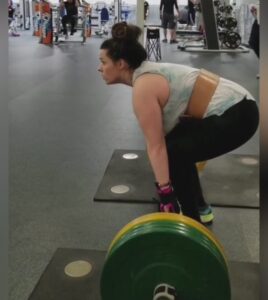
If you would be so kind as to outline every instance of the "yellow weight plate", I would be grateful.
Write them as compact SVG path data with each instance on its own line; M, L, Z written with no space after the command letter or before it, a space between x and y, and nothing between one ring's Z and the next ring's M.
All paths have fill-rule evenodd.
M195 228L201 232L209 238L216 245L223 256L227 266L227 261L225 253L223 247L219 241L211 231L201 224L193 219L183 215L174 213L150 213L152 214L147 214L137 218L132 221L123 227L116 235L112 241L109 247L108 252L107 251L108 255L112 247L128 232L133 229L136 225L140 225L148 222L157 221L168 221L179 222Z

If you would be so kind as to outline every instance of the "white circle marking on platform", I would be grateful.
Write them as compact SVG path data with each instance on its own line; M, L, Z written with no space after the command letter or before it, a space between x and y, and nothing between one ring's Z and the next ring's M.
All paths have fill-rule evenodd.
M82 277L90 273L92 269L92 265L89 262L81 260L77 260L79 261L74 261L66 265L64 270L65 274L71 277Z
M128 186L124 185L116 185L118 186L113 186L111 189L112 192L116 194L123 194L129 192L130 188Z
M123 156L124 159L132 160L133 159L137 159L138 157L138 155L134 153L125 153Z
M258 164L258 160L254 158L248 157L244 157L246 158L242 158L241 161L243 164L252 165L256 165Z

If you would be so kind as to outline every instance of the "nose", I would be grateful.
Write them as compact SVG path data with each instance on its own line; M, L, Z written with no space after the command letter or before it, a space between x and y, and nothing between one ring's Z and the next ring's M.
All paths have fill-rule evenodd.
M102 72L102 68L101 63L98 67L98 71L101 72Z

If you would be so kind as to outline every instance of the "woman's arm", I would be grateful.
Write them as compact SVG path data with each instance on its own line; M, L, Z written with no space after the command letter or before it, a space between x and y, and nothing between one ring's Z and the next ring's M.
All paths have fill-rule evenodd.
M157 78L153 75L141 75L135 82L133 89L133 108L136 116L145 138L148 156L157 182L161 185L166 184L169 180L169 176L168 159L166 147L163 125L161 99L166 93L168 96L169 90L165 92L167 85L165 78Z

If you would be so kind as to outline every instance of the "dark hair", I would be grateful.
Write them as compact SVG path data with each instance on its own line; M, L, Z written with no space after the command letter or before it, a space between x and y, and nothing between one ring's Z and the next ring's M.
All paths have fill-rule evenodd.
M147 55L146 51L143 46L139 43L138 39L142 32L139 27L131 24L127 24L126 22L121 22L113 25L111 32L112 38L105 40L101 45L100 49L107 49L107 54L114 62L120 59L124 59L128 64L130 68L135 69L139 67L143 61L147 60Z

